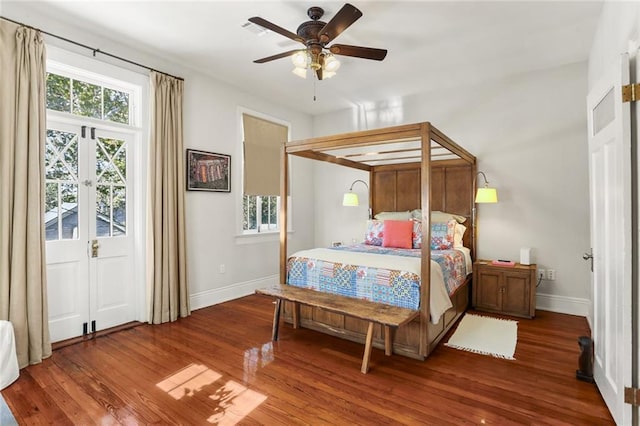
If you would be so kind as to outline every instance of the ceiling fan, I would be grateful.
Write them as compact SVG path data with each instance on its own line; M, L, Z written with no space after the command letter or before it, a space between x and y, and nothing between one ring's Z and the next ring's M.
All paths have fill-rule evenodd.
M306 48L292 50L271 56L255 60L254 63L263 63L282 58L291 56L296 68L292 71L298 76L306 78L306 70L309 68L316 73L318 80L332 77L341 63L332 55L340 55L382 61L386 56L388 50L340 44L327 45L358 19L362 16L362 12L347 2L327 24L319 19L325 14L323 9L319 7L310 7L306 14L312 19L302 23L297 29L295 34L260 17L248 18L251 22L302 44Z

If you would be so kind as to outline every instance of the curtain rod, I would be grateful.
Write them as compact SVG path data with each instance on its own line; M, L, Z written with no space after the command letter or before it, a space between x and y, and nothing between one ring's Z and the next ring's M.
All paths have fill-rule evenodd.
M51 33L11 19L1 16L0 15L0 19L1 19L35 30L52 37L62 40L66 42L92 51L94 58L97 53L113 58L126 63L146 69L150 71L154 71L175 78L184 82L184 78L175 76L155 69L151 67L141 64L119 56L103 51L97 48L93 48L84 44L77 42L61 36L56 35Z

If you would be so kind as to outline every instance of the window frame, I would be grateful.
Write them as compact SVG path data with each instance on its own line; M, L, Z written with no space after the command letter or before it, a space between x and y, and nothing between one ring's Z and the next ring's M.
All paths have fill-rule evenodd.
M241 190L237 192L236 205L239 208L240 214L236 214L236 236L239 237L277 236L280 231L281 220L280 213L281 200L280 194L275 195L277 198L277 226L275 229L263 230L244 230L243 224L244 218L244 137L243 114L250 115L287 127L287 139L291 140L291 125L288 121L244 107L240 106L237 111L238 137L239 142L236 154L240 160L240 167L235 167L236 178L241 184L240 186ZM291 196L288 194L287 232L292 232L292 209ZM256 217L258 217L258 203L256 203Z

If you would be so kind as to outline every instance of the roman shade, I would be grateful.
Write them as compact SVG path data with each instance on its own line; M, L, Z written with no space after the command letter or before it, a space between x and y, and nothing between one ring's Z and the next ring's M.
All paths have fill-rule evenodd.
M280 171L280 149L288 141L288 127L247 114L243 114L244 146L244 195L258 195L262 196L273 195L278 195L280 191L279 185Z

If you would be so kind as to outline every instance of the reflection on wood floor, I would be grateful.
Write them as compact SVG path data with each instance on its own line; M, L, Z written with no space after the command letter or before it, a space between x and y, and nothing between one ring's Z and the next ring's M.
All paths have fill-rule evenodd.
M20 379L1 393L20 424L220 424L454 424L613 424L612 420L596 387L575 379L579 350L577 338L590 332L585 318L539 311L535 320L519 319L515 362L457 350L440 345L426 361L419 361L395 355L387 358L380 349L373 349L370 372L366 375L359 373L363 346L305 329L294 330L288 325L281 326L279 342L270 342L273 303L269 297L253 295L244 298L195 311L190 317L165 325L144 325L60 349L42 364L22 369Z

